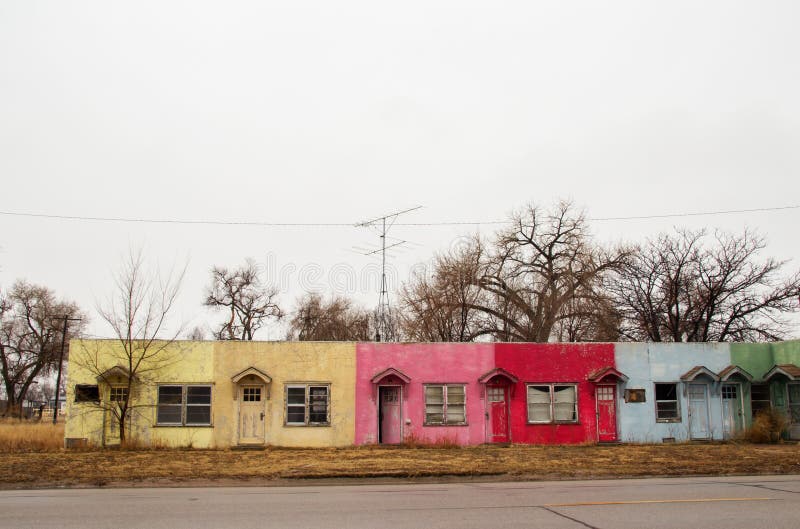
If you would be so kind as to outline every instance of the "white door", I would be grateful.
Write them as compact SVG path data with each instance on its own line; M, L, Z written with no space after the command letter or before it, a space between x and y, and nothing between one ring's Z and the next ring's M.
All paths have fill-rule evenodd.
M265 432L264 425L265 416L264 409L264 390L263 386L244 386L240 387L241 395L239 410L239 444L263 444L265 440L264 433Z
M743 428L743 417L741 401L741 386L738 384L723 384L721 388L723 413L723 435L726 440L736 436Z
M688 391L689 415L690 431L690 439L706 439L710 438L710 432L708 402L708 388L707 384L688 384Z

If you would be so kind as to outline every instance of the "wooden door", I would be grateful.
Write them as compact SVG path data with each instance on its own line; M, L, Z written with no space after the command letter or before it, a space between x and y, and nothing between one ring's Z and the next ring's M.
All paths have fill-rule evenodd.
M239 444L263 444L265 440L264 386L243 386L240 388L241 396L239 410Z
M789 433L789 438L795 440L800 439L800 384L794 383L789 383L787 387L788 395L788 410L790 422Z
M488 442L493 443L506 443L510 442L507 398L508 390L506 386L502 385L487 385L486 389L487 397L486 401L488 420Z
M385 444L398 444L402 442L402 425L401 388L398 386L379 386L379 419L380 443Z
M708 388L707 384L688 384L689 425L690 439L706 439L710 438L709 410L708 409Z
M616 385L602 385L596 387L596 399L598 418L598 440L601 442L613 442L618 440L616 408Z
M743 417L741 399L741 386L738 384L722 384L721 390L723 417L723 438L728 439L734 437L743 430Z

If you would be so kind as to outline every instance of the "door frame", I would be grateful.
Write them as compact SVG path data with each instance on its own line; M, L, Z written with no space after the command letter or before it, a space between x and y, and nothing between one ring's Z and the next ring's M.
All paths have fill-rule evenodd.
M785 405L786 415L788 420L788 424L787 435L790 440L796 440L800 439L800 436L792 436L793 424L797 424L796 428L800 429L800 423L793 423L792 418L792 410L790 398L790 386L800 386L800 382L794 381L787 381L785 385Z
M382 406L381 392L381 388L395 387L399 389L400 426L400 435L401 443L403 443L405 439L404 432L404 416L405 416L403 408L403 384L379 384L377 387L377 404L376 408L377 430L377 434L378 444L384 444L382 440L381 410Z
M489 400L489 393L488 391L490 387L498 387L503 389L506 415L506 430L507 444L512 442L511 413L510 405L511 385L504 381L499 383L488 383L484 384L484 388L485 396L484 400L485 406L485 443L490 444L506 444L503 442L496 442L492 440L493 434L491 416L491 404Z
M737 397L735 400L738 401L739 411L738 413L741 421L741 428L743 431L746 427L744 413L744 385L742 382L734 381L725 381L720 383L720 405L722 421L722 436L724 440L733 438L740 431L728 432L725 431L725 400L733 400L735 399L725 399L723 393L723 387L726 385L732 385L737 387ZM734 417L734 428L736 425L736 420Z
M620 410L619 401L619 383L611 384L607 383L605 384L595 384L596 426L597 442L608 442L610 443L619 442L620 438L619 431L619 408ZM615 433L615 438L611 441L600 441L600 425L599 400L597 397L597 389L601 387L612 387L614 392L614 397L613 401L614 405Z
M256 446L266 444L267 424L266 402L267 398L267 390L265 382L257 383L250 382L237 384L237 424L236 433L238 446ZM244 387L252 388L257 387L261 388L261 398L260 402L263 426L263 434L258 441L242 441L241 422L242 420L241 413L244 394Z
M713 438L710 408L710 384L703 382L686 382L686 398L688 421L688 436L689 440L708 440ZM704 391L705 411L707 419L707 436L703 437L694 437L692 433L692 426L694 422L694 416L692 412L691 385L704 386Z

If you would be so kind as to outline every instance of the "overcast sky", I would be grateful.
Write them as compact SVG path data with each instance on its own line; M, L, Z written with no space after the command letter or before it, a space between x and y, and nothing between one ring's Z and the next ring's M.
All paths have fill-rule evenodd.
M387 2L340 0L336 2L2 1L0 9L0 211L73 216L236 221L352 223L421 204L424 208L400 218L406 222L499 220L528 201L549 205L560 197L571 198L596 218L798 206L800 162L800 3L793 1L733 1ZM17 277L44 284L83 305L94 318L91 334L110 335L94 314L95 301L109 295L112 273L130 246L142 247L150 261L164 266L189 261L178 316L190 325L217 321L201 304L212 265L236 266L249 256L264 266L269 280L282 282L282 303L287 309L305 288L323 289L332 279L368 304L376 301L375 285L365 280L377 262L352 250L377 245L376 232L355 227L266 227L144 224L48 219L0 215L0 288L8 288ZM592 222L601 241L639 240L675 226L760 230L770 240L769 253L783 259L796 259L800 208L758 213ZM394 226L391 235L412 241L392 254L394 288L413 266L475 228ZM280 328L259 333L261 339L283 338Z

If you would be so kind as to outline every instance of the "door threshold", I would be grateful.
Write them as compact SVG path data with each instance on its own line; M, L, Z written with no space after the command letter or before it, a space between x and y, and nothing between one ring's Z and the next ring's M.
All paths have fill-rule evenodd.
M262 451L266 449L266 444L240 444L238 445L231 446L231 450L244 451Z

